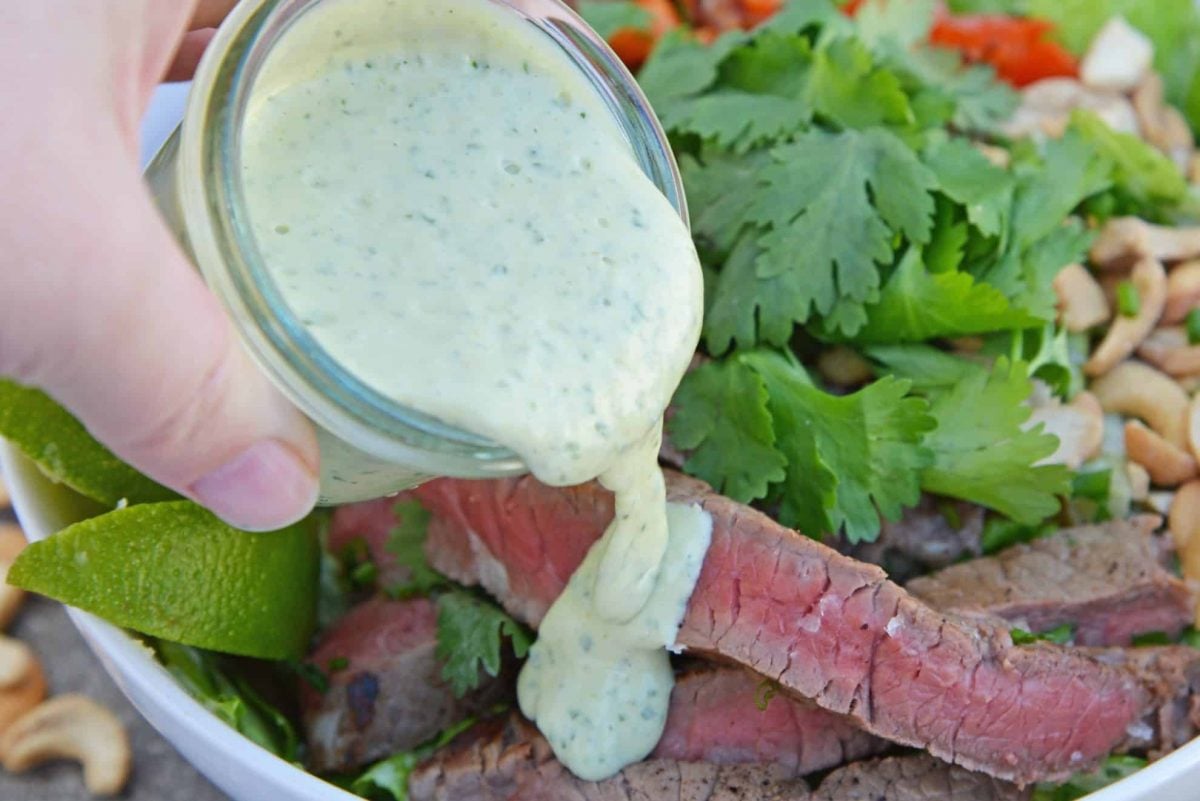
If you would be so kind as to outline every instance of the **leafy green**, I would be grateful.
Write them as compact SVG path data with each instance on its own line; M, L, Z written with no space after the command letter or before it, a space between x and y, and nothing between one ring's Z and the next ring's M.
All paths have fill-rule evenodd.
M889 124L902 125L910 121L913 116L907 96L897 75L889 69L877 66L869 49L858 40L837 38L829 41L815 52L807 86L807 97L813 109L824 118L841 127L860 128Z
M913 505L919 498L919 470L930 463L929 452L921 446L922 437L933 425L922 400L907 397L908 383L885 377L848 396L836 397L815 388L795 361L772 351L759 351L738 356L740 362L760 375L767 385L772 415L777 425L777 446L788 459L788 476L783 486L780 520L812 534L831 534L843 530L851 542L875 539L880 528L880 516L896 520L905 506Z
M928 242L932 227L934 176L901 140L881 129L835 133L813 130L772 151L773 163L765 166L746 216L769 229L758 241L763 250L756 263L756 274L763 279L787 275L795 279L785 288L791 295L782 303L796 322L805 322L813 311L825 316L830 326L852 336L866 321L864 304L876 300L880 282L878 264L891 262L893 238L900 235L917 244Z
M932 401L931 412L938 426L925 441L934 454L934 462L924 473L921 484L926 491L974 502L1003 513L1019 523L1034 524L1059 510L1058 496L1069 493L1071 471L1060 465L1038 465L1057 449L1057 438L1039 429L1024 431L1021 427L1031 412L1024 402L1032 391L1026 364L1000 358L988 375L971 375Z
M623 0L618 2L593 0L579 0L576 7L579 14L600 36L606 39L610 38L622 29L649 30L654 18L649 11L633 2Z
M911 383L913 391L926 394L951 388L968 377L987 373L987 368L980 364L925 344L898 345L894 344L883 344L864 347L864 355L878 364L880 373L904 379Z
M362 797L387 801L408 801L408 780L413 770L422 762L447 745L477 722L475 718L469 717L443 730L434 738L410 751L399 752L371 765L359 776L350 782L349 789Z
M769 485L785 479L786 458L774 447L775 437L771 414L767 407L767 388L762 378L737 360L706 363L685 376L675 395L675 412L670 421L669 428L673 443L691 453L683 468L691 474L701 476L720 492L743 502L766 496Z
M1162 207L1170 208L1182 202L1187 195L1187 181L1172 161L1137 136L1115 131L1094 113L1083 109L1076 109L1071 116L1071 128L1093 147L1097 153L1111 165L1112 180L1115 187L1130 198L1137 206L1136 210L1148 215Z
M1026 630L1014 627L1010 631L1011 639L1015 645L1026 645L1041 641L1049 642L1061 645L1066 645L1073 642L1075 634L1074 626L1068 623L1042 632L1032 633Z
M227 668L228 660L215 653L163 640L156 640L153 645L159 660L183 688L203 706L227 724L252 741L285 760L295 762L299 760L299 741L295 728L286 716L267 702L242 678Z
M1131 756L1109 756L1100 769L1092 773L1078 774L1065 783L1055 785L1046 783L1037 785L1030 801L1075 801L1129 776L1147 766L1147 759Z
M397 565L406 569L407 578L398 584L387 588L388 595L398 599L428 594L432 590L446 586L448 580L429 566L424 551L424 546L430 514L420 503L414 500L407 499L396 502L394 509L399 525L389 533L386 550L396 557Z
M937 337L959 336L1034 325L1039 321L1024 311L1014 309L1003 293L989 285L977 282L969 273L953 271L930 273L923 264L921 250L913 246L906 253L882 290L879 301L867 307L867 324L853 337L856 341L866 343L893 343L928 340Z
M1014 178L1008 171L991 163L982 153L967 140L960 138L949 138L928 148L924 156L926 163L935 175L941 192L964 207L968 219L980 234L987 236L998 236L1006 227L1014 190Z
M492 602L484 600L467 591L455 590L440 595L437 600L438 613L437 658L443 662L442 676L450 685L455 695L461 697L479 685L481 669L494 678L501 669L501 653L502 639L507 635L516 658L524 658L534 638L528 629L515 621Z
M122 461L101 444L66 410L42 391L24 386L0 377L0 435L33 461L45 475L87 497L111 507L123 500L129 503L146 503L179 499L177 494L153 481Z
M766 350L740 354L702 366L688 375L675 399L676 412L671 429L675 444L688 449L707 449L703 459L690 458L684 469L715 484L728 484L732 465L755 480L737 485L746 501L767 496L769 490L780 503L780 520L816 535L844 530L852 540L873 539L878 533L881 515L893 520L919 497L919 471L931 461L920 440L932 425L924 400L906 397L909 383L885 377L849 396L837 397L816 388L794 358ZM722 420L755 420L756 456L747 459L742 442L742 428L722 424ZM685 439L680 440L678 419L683 415ZM709 425L697 426L694 420L710 421ZM772 466L769 473L761 470L763 464ZM738 392L732 387L752 387Z
M1003 517L992 517L986 521L981 537L981 547L984 554L993 554L1017 544L1028 542L1047 536L1057 530L1057 526L1051 523L1045 523L1033 525L1025 525Z

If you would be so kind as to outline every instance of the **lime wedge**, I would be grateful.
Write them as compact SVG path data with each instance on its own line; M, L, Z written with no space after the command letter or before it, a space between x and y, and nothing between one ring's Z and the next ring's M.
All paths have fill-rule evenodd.
M70 526L46 540L29 545L10 568L8 582L95 614L119 626L175 642L228 653L268 659L296 658L305 652L315 621L319 558L316 526L309 520L276 532L250 533L234 529L191 501L179 501L126 507Z
M111 507L123 499L131 503L153 502L179 498L177 494L153 481L119 459L100 443L68 412L43 392L0 378L0 436L8 440L39 466L43 473L53 480L66 485L83 495Z

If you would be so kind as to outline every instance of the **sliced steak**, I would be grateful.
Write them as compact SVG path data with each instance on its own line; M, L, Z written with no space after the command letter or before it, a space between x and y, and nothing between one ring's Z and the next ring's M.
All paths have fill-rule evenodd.
M655 758L629 766L614 777L601 782L584 782L571 775L553 756L547 744L532 725L516 714L475 726L414 770L409 779L410 801L808 801L808 786L799 780L781 779L777 771L767 766L723 766Z
M344 771L401 750L410 749L436 736L442 729L511 697L511 677L496 679L485 677L480 689L459 700L441 678L441 663L436 657L436 606L426 598L401 602L377 598L356 606L327 632L306 661L328 675L330 684L324 693L306 685L301 690L301 709L309 745L311 767L318 771Z
M1151 700L1141 721L1129 727L1129 748L1154 758L1164 755L1190 741L1200 733L1200 650L1186 646L1164 646L1127 649L1107 649L1094 652L1100 661L1129 670L1150 690Z
M1030 788L1022 789L1013 784L949 764L925 754L857 762L833 772L824 780L813 794L813 801L1028 801L1032 794Z
M1005 627L935 611L888 580L882 570L847 557L783 527L757 511L714 494L701 483L673 473L667 480L672 501L701 505L714 519L712 542L676 642L695 654L740 664L830 711L849 716L868 731L893 741L922 748L956 764L1020 782L1061 778L1092 766L1127 739L1127 728L1143 719L1152 700L1146 687L1127 668L1106 664L1089 655L1045 644L1015 648ZM524 478L479 482L438 480L415 492L445 525L431 532L426 547L434 566L465 582L482 584L515 614L535 625L612 516L611 497L594 485L560 490Z
M689 670L679 677L674 688L664 734L651 757L690 762L705 762L717 764L772 764L780 775L794 778L882 752L888 744L867 733L849 719L780 692L761 677L739 668L713 666Z
M898 521L883 521L879 537L873 542L850 543L843 537L838 537L833 544L840 551L855 558L882 566L893 581L902 581L917 575L945 567L966 558L979 556L982 552L981 540L985 514L982 508L973 504L939 499L925 494L917 505L906 509Z
M1067 529L1030 543L1013 546L996 555L964 562L907 583L908 591L938 609L963 613L997 615L1028 631L1042 632L1068 623L1076 627L1075 643L1088 646L1129 645L1135 635L1161 631L1176 637L1192 620L1195 600L1187 585L1163 567L1169 551L1165 541L1153 534L1162 521L1154 515L1142 515L1129 520Z

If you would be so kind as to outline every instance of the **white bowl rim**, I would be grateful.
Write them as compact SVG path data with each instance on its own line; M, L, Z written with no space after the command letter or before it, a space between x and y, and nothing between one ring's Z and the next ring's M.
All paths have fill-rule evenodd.
M182 689L146 647L120 629L88 613L68 607L68 613L104 666L126 695L131 695L123 685L122 674L131 678L154 704L179 727L192 733L208 748L225 760L239 764L246 770L260 774L274 783L291 785L307 799L322 801L361 801L360 797L349 793L282 759L245 737L211 713ZM1200 736L1127 778L1089 795L1081 801L1137 801L1160 798L1162 790L1179 790L1179 781L1189 775L1200 774ZM0 439L0 469L7 479L14 508L32 542L51 535L39 511L36 481L49 486L49 480L38 474L36 478L29 476L28 461L12 446Z

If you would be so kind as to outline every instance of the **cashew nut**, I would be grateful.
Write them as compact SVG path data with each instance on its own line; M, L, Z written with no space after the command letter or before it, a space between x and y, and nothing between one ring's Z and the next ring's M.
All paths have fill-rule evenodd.
M1137 315L1133 317L1117 316L1111 325L1103 340L1083 367L1085 373L1092 376L1103 375L1132 353L1158 322L1164 308L1166 297L1166 274L1161 263L1154 259L1145 258L1138 261L1131 272L1130 279L1139 296L1140 304Z
M1200 480L1192 480L1181 486L1177 491L1171 504L1168 516L1168 528L1180 557L1181 569L1185 578L1195 581L1200 581L1200 536L1197 532L1200 527ZM1197 603L1194 624L1200 624L1200 603Z
M874 373L869 363L855 351L843 346L836 346L822 351L817 360L817 367L822 376L831 384L842 387L851 387L865 383L873 377Z
M1155 485L1162 486L1176 486L1196 476L1197 464L1192 455L1183 449L1172 444L1140 422L1131 420L1126 422L1124 430L1125 447L1128 458L1144 467Z
M6 580L8 569L25 546L26 541L19 527L12 524L0 524L0 631L5 630L19 611L25 595L24 591L8 584Z
M1184 376L1200 373L1200 346L1194 346L1189 343L1187 335L1181 326L1157 328L1142 343L1137 350L1138 356L1163 371L1173 376Z
M1079 264L1072 263L1063 268L1053 280L1053 287L1058 299L1058 307L1061 320L1068 331L1075 332L1086 331L1094 326L1108 321L1111 316L1111 310L1103 288L1086 268Z
M29 712L10 727L0 738L0 760L7 771L20 773L51 760L64 758L79 761L83 766L85 786L94 795L115 795L121 791L129 776L132 756L127 735L121 723L110 711L83 695L66 694L49 700Z
M1182 388L1167 375L1143 363L1130 360L1119 365L1091 384L1090 389L1106 412L1122 414L1141 418L1166 440L1180 449L1187 448L1187 431L1188 397Z
M1104 269L1120 269L1141 258L1152 257L1164 262L1175 262L1200 257L1200 227L1170 228L1154 225L1133 217L1111 218L1101 230L1090 250L1090 259L1093 264Z
M0 692L12 688L20 684L32 671L36 659L30 647L20 640L0 635Z
M1150 69L1154 54L1154 47L1149 39L1119 15L1110 19L1092 39L1091 43L1080 64L1080 76L1083 83L1094 89L1122 92L1132 90Z
M1147 500L1150 493L1151 478L1147 470L1138 462L1128 461L1125 466L1126 473L1130 486L1130 500L1139 502Z
M1193 456L1200 460L1200 393L1191 398L1189 405L1187 425L1188 431L1188 444Z
M24 676L19 682L0 690L0 735L4 732L15 722L43 701L47 693L47 685L44 673L39 660L33 659Z
M1103 411L1098 400L1090 392L1081 392L1066 406L1054 398L1033 405L1033 411L1022 427L1028 429L1039 423L1043 425L1043 432L1054 434L1060 442L1057 450L1037 464L1063 464L1075 470L1090 458L1098 454L1102 447L1104 430Z
M1175 266L1167 275L1167 298L1162 320L1163 324L1175 324L1183 322L1189 312L1200 305L1200 261L1188 261Z
M1176 109L1165 102L1162 78L1157 73L1149 72L1136 88L1131 97L1142 138L1172 159L1180 168L1181 172L1187 172L1194 142L1191 130L1182 114Z

